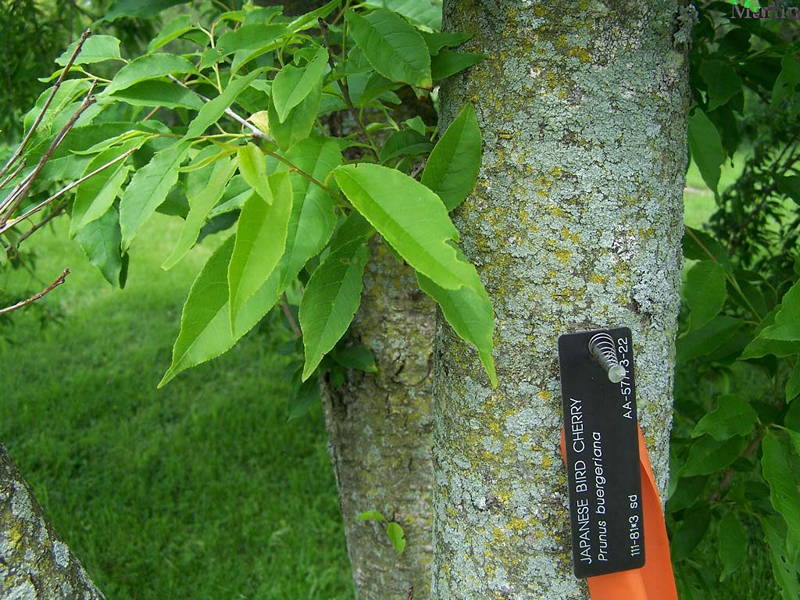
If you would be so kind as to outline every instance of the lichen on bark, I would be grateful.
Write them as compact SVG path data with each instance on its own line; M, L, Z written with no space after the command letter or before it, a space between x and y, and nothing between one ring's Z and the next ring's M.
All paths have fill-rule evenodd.
M0 598L7 600L104 600L104 596L95 586L78 560L63 541L58 538L44 516L43 510L4 447L0 444Z
M624 325L633 331L640 418L662 495L666 492L674 346L681 265L682 193L686 161L687 63L679 2L660 0L550 0L444 0L445 30L473 32L474 36L463 48L489 55L485 61L442 85L442 126L468 101L475 106L484 139L484 159L475 192L454 214L466 256L475 264L496 308L495 355L500 386L492 390L475 353L440 320L434 351L434 556L432 597L436 600L474 599L559 600L587 598L584 584L572 576L565 477L559 452L560 400L556 343L560 333Z
M350 371L345 385L337 390L323 383L323 402L329 439L329 449L335 473L357 600L427 600L430 596L432 466L430 457L432 438L431 395L431 358L435 320L434 304L418 289L412 269L397 258L376 235L370 242L371 258L366 268L361 304L349 331L350 343L365 344L375 356L378 373ZM384 525L378 522L357 520L357 514L374 509L403 526L407 544L403 554L398 556L388 540Z

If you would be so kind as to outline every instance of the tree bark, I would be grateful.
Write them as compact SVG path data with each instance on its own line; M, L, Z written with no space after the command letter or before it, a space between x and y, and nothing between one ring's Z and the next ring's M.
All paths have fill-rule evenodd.
M454 213L466 256L475 263L496 310L495 353L500 386L492 390L475 354L439 319L434 359L434 555L432 596L435 600L514 599L586 599L585 584L573 577L568 536L567 485L559 449L561 417L556 337L567 332L628 325L633 332L640 417L662 496L666 490L675 337L681 267L682 195L685 168L688 97L686 45L692 16L674 0L495 0L444 0L445 30L475 33L465 48L486 54L490 58L444 84L441 95L444 125L466 101L475 105L484 138L484 160L475 193Z
M329 436L329 450L334 467L357 598L361 600L427 600L430 596L432 466L431 461L432 426L431 407L431 358L435 321L434 304L418 289L412 269L399 261L376 235L370 243L371 258L366 268L361 304L350 330L351 339L368 347L375 356L379 372L372 374L350 370L346 384L339 390L323 385L323 404ZM372 521L357 521L357 515L368 510L378 510L388 519L396 521L403 527L407 543L404 553L398 556L388 540L384 524Z
M80 563L67 546L58 538L45 518L43 511L14 463L2 445L0 445L0 598L11 600L104 600L103 594L95 587Z

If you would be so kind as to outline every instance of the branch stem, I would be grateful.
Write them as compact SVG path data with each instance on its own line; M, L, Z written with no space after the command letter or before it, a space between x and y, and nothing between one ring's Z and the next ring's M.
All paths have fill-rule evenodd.
M66 278L70 273L70 269L64 269L61 275L54 280L49 286L40 292L32 296L13 305L0 309L0 315L5 314L24 307L38 300L65 282Z

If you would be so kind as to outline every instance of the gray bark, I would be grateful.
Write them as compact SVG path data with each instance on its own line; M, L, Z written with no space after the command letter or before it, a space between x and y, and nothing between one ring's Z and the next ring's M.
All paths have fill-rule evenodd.
M45 518L43 511L14 463L2 445L0 445L0 597L4 600L104 600L103 594L96 588L79 562L65 543L58 538Z
M495 354L500 386L492 390L475 354L439 319L434 362L434 600L513 599L586 599L585 585L572 575L565 476L559 451L560 403L556 337L566 332L627 325L633 333L640 418L662 495L667 485L672 378L681 266L682 194L686 156L686 122L688 103L686 44L691 19L676 0L497 0L444 0L445 30L475 33L465 48L487 54L490 58L444 85L441 94L445 124L466 101L475 105L484 138L484 159L475 193L454 213L465 253L476 265L496 310Z
M323 402L329 439L329 450L334 467L356 593L359 600L428 600L430 591L432 470L431 361L435 316L433 302L418 290L412 270L393 255L375 235L371 243L371 259L366 268L361 304L350 330L352 341L368 346L375 356L379 373L350 372L346 383L340 390L323 386ZM404 554L397 556L386 535L385 526L377 522L356 520L357 515L368 510L377 510L403 527L407 542Z

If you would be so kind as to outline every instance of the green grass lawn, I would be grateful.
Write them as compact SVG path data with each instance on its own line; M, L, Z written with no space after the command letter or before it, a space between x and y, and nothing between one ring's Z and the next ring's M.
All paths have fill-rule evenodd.
M66 266L73 270L67 283L42 300L63 310L63 323L40 330L32 314L16 313L11 342L0 349L3 378L0 406L0 438L21 467L58 531L70 544L109 599L281 599L349 599L353 596L333 474L327 454L323 420L318 408L305 418L286 422L286 358L274 351L287 335L279 328L263 328L248 335L235 349L219 359L181 375L160 392L155 387L167 366L185 292L210 249L200 247L169 273L158 267L169 251L177 224L160 215L148 230L147 241L133 247L129 285L122 292L107 285L62 228L35 237L40 256L36 274L49 282ZM15 273L16 285L38 289L43 283Z

